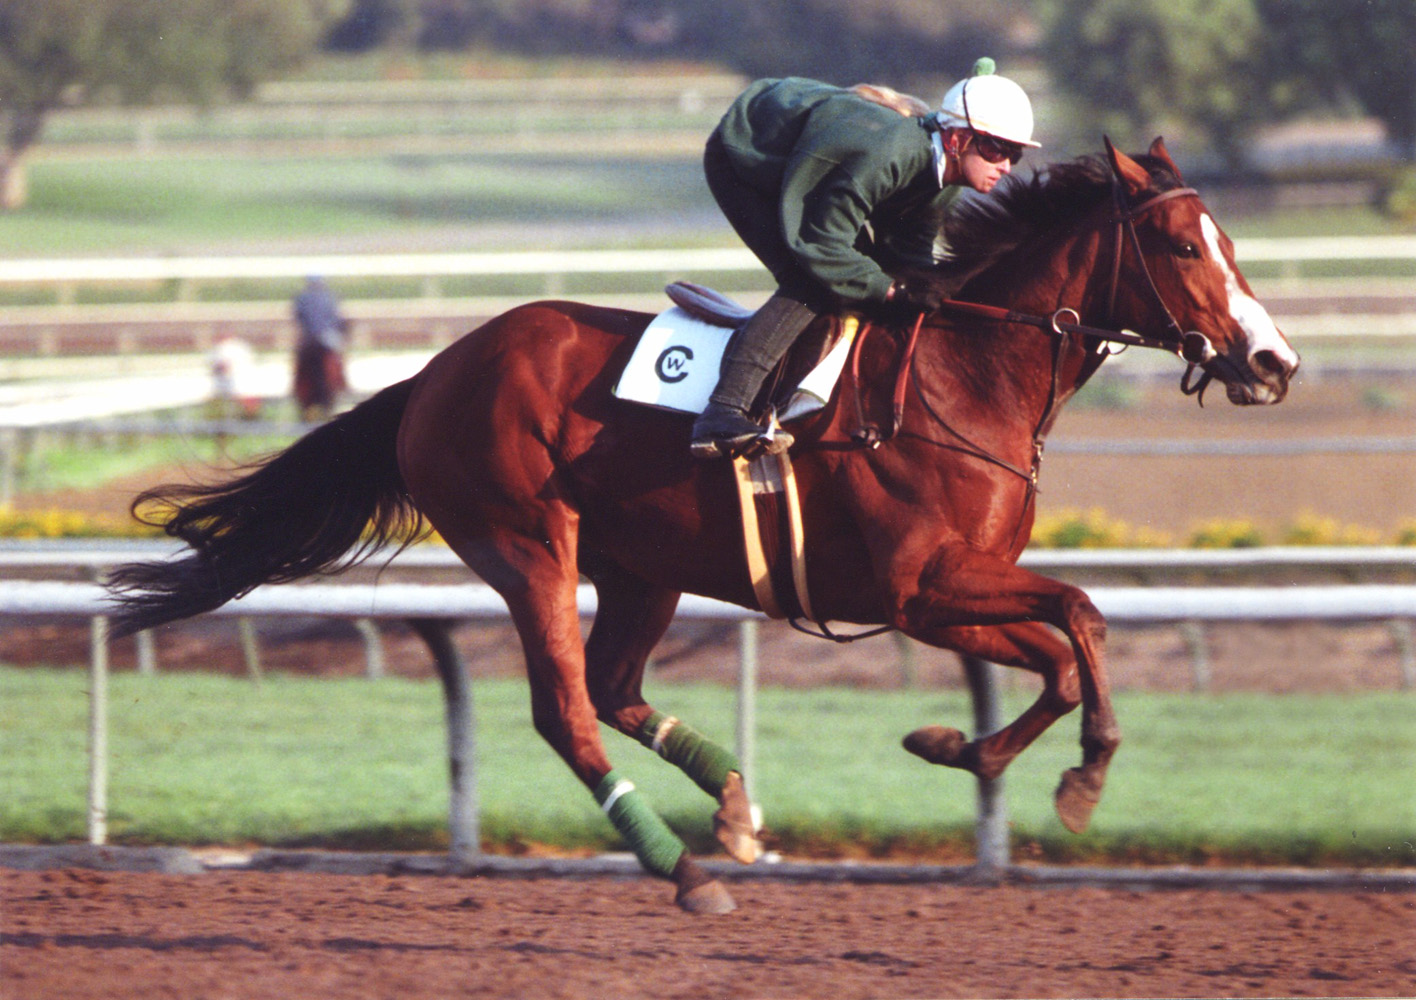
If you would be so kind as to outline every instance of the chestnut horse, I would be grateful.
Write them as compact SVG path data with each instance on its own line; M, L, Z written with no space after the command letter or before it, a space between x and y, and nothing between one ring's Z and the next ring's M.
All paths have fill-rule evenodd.
M728 463L691 460L688 418L621 402L610 391L650 316L563 301L514 308L449 346L412 379L393 385L226 484L158 486L133 503L192 549L172 562L127 565L113 574L116 633L129 633L213 608L260 585L331 571L432 525L468 565L505 598L524 646L536 728L594 795L647 870L676 883L678 903L691 911L723 911L733 904L632 786L612 771L596 720L655 748L719 801L714 830L732 857L751 862L760 849L737 763L724 748L646 702L640 690L645 663L685 591L757 608L742 551L734 478ZM1225 237L1157 139L1148 154L1133 159L1117 151L1054 166L961 210L949 233L957 267L973 274L962 295L975 305L924 316L914 335L878 327L860 343L852 370L826 409L793 425L795 466L808 545L810 602L821 621L891 626L919 641L1039 674L1042 693L1017 719L995 734L970 741L957 730L929 725L906 736L905 748L928 761L994 777L1056 719L1080 705L1082 760L1063 774L1054 804L1070 830L1085 829L1120 738L1103 661L1104 619L1083 591L1014 565L1030 534L1042 442L1060 407L1108 355L1099 330L1183 353L1203 385L1218 378L1236 405L1282 401L1299 359L1250 292ZM598 611L587 641L582 641L575 594L581 573L598 589ZM876 448L861 443L861 422L892 427Z

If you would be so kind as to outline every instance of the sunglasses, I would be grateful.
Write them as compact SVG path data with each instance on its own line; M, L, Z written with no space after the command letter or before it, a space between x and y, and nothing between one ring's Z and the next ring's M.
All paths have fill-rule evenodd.
M974 147L982 159L989 163L994 164L1000 163L1006 160L1015 166L1023 156L1023 147L1019 144L1006 141L985 133L974 133Z

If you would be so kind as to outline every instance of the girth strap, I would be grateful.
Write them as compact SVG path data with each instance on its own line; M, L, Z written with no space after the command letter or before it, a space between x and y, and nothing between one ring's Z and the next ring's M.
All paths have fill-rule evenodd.
M744 533L744 549L750 581L760 609L771 618L786 618L794 628L807 634L843 643L893 630L893 626L883 626L848 635L835 634L813 609L807 581L805 531L796 477L789 453L733 459ZM815 629L803 625L803 620L814 623Z
M750 459L739 457L733 459L744 533L744 550L750 579L760 607L770 618L794 617L783 610L795 603L805 617L814 620L806 577L804 528L794 467L787 452L774 455L763 454ZM783 547L790 563L790 576L780 584L790 591L779 598L771 569L783 555ZM776 520L771 530L765 530L758 509L759 496L765 499L764 510ZM786 530L785 541L779 528L784 521Z

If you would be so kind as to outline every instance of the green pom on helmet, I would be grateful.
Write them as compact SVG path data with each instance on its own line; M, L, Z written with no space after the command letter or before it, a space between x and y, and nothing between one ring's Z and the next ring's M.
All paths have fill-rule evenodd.
M996 63L992 58L985 56L976 60L972 69L971 76L989 76L996 74Z

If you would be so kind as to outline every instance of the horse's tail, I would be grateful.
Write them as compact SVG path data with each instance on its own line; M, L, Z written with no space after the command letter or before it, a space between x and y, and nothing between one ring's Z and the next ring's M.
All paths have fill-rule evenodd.
M143 492L132 503L134 517L186 542L192 551L174 560L126 564L114 570L106 583L118 607L111 617L112 633L118 637L214 609L264 583L286 582L315 574L341 571L395 541L406 545L425 531L426 523L408 495L396 458L397 433L415 378L388 387L347 412L313 430L284 451L243 469L236 479L211 485L167 484Z

